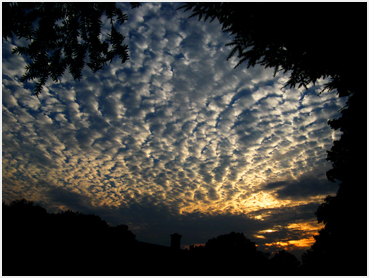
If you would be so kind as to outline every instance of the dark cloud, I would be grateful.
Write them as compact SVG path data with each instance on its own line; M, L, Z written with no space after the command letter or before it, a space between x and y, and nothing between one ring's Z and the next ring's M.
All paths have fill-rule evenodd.
M287 186L288 183L284 181L278 181L280 182L275 182L269 183L265 186L264 187L263 189L268 190L272 190L278 188L284 187Z
M231 106L237 101L238 101L242 98L243 98L247 101L251 103L253 102L252 93L253 92L249 89L243 89L238 92L238 93L233 96L230 103L228 104Z
M305 199L311 196L327 195L332 194L330 195L337 193L338 185L331 182L325 179L317 179L313 177L305 177L299 180L289 182L282 188L280 188L275 191L279 199L292 199L294 200Z
M313 201L309 203L293 206L282 207L278 207L269 209L264 209L256 211L250 213L250 217L258 215L266 215L266 219L268 219L267 223L269 224L269 228L275 226L284 226L291 223L308 221L314 219L316 219L314 214L318 208L320 204L320 202Z
M61 187L55 187L53 188L46 193L50 197L50 201L55 204L65 206L74 211L76 211L84 213L91 211L91 200L87 196L83 196L80 194Z

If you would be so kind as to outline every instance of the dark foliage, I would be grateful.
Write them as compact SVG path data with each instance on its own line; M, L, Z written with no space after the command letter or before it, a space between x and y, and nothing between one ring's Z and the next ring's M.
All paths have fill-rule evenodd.
M328 179L340 181L340 186L336 195L327 197L317 210L316 214L318 222L326 224L316 237L316 241L311 248L303 256L303 262L310 274L329 275L366 275L367 271L367 187L366 175L367 171L366 152L366 131L363 127L366 123L366 119L361 116L365 107L361 95L355 94L349 98L348 106L342 113L342 117L329 123L335 129L340 128L343 133L340 140L335 141L333 147L328 153L328 160L333 162L333 168L327 172Z
M284 250L277 252L271 260L270 263L273 275L295 275L299 274L299 269L300 263L296 257L292 254Z
M26 67L26 72L20 81L26 81L38 79L37 84L34 90L36 97L40 94L47 80L50 76L56 83L68 67L74 79L80 80L82 70L86 63L95 72L102 68L117 56L124 63L128 58L128 46L123 44L124 36L117 29L117 24L122 25L127 19L127 15L122 13L120 9L116 7L116 3L110 2L89 3L85 2L78 3L74 2L63 3L59 2L29 2L21 3L3 2L3 18L2 37L6 40L14 36L27 39L31 42L26 46L17 46L13 49L13 53L29 57L31 61ZM100 39L103 15L107 16L111 24L110 32L105 40ZM132 8L139 7L139 3L133 3ZM88 52L88 59L85 58Z
M239 233L231 232L230 234L222 235L212 239L208 240L204 247L211 252L239 252L239 251L252 254L256 252L256 248L255 244L245 237L243 233Z
M136 241L135 236L126 225L120 225L116 227L111 227L98 216L70 211L63 212L56 214L49 214L44 208L29 201L24 199L11 202L10 205L2 204L3 214L3 275L15 275L20 276L31 275L101 275L117 273L117 263L125 258L128 262L132 256L131 250Z
M184 5L178 9L193 10L191 17L212 21L218 19L224 32L228 32L235 38L228 45L234 46L227 59L237 54L239 61L236 67L247 61L247 68L259 64L268 68L274 68L275 73L282 71L291 75L285 87L306 86L310 83L314 83L320 78L330 78L331 80L325 87L330 90L337 89L340 96L346 96L355 91L345 85L352 84L354 80L365 80L366 74L357 70L357 63L362 60L366 50L365 43L366 29L365 14L366 4L339 4L334 6L334 14L330 5L292 3L227 3L223 2L211 3L196 3L192 2Z
M190 263L196 270L195 275L220 275L224 276L235 275L272 275L273 271L269 268L268 255L257 250L255 243L246 238L243 233L230 232L229 234L221 235L216 238L211 239L207 241L204 247L190 247L189 252L191 256L189 256ZM217 267L211 267L212 265Z

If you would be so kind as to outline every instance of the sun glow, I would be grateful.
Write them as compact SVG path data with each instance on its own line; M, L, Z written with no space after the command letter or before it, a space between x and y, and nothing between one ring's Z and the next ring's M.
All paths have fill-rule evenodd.
M262 230L258 232L259 234L268 233L272 233L278 231L274 229L268 229L266 230Z
M315 219L313 222L297 223L293 223L288 225L287 228L293 230L311 231L315 231L315 232L322 228L325 225L318 223L316 223Z

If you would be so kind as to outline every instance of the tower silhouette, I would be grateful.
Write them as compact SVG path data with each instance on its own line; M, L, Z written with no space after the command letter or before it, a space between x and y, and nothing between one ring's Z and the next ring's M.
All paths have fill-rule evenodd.
M180 243L182 235L177 234L179 233L175 233L171 235L171 248L174 249L179 250L180 248Z

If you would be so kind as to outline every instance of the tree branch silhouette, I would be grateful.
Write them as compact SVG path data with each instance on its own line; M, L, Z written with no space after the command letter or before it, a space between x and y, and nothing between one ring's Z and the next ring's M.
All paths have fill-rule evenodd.
M116 7L116 3L71 3L48 2L32 3L21 3L3 2L3 23L2 32L3 41L13 37L24 38L31 43L26 46L17 46L13 49L13 53L30 58L31 62L26 65L26 73L22 76L21 81L26 82L30 80L37 79L34 95L39 96L49 76L56 83L68 67L74 79L80 80L85 63L94 72L100 70L118 56L122 63L129 59L128 50L128 45L123 44L124 36L118 32L117 27L127 21L127 15L122 13L120 9ZM102 18L104 14L110 22L110 31L105 40L101 38ZM131 3L132 8L140 7L140 3Z

